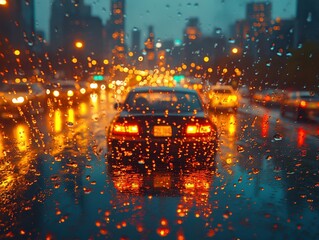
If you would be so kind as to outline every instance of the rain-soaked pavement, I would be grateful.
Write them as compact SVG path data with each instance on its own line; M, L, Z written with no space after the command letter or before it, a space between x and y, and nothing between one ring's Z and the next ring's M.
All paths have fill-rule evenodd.
M106 151L105 130L114 112L112 108L112 98L102 95L71 108L59 109L51 108L42 115L20 120L14 123L1 122L0 149L0 185L1 199L0 238L13 239L210 239L318 239L319 233L319 128L317 123L296 123L290 119L280 119L277 109L269 109L245 103L238 113L212 113L212 118L218 125L220 136L220 147L216 155L217 170L197 170L189 168L175 170L159 169L150 172L142 166L120 166L110 167L105 156Z

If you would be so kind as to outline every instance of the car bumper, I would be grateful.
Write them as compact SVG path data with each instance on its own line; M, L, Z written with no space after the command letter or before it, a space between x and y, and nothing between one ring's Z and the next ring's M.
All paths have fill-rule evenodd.
M169 162L167 161L182 162L191 159L201 161L209 161L213 159L216 153L217 145L217 141L212 139L202 139L185 141L185 140L156 141L134 140L108 139L108 155L110 159L117 161L123 161L127 160L135 163L155 160L156 161Z
M210 104L211 109L212 108L223 109L235 108L238 108L239 104L236 102L224 102L222 103L218 102L214 102Z

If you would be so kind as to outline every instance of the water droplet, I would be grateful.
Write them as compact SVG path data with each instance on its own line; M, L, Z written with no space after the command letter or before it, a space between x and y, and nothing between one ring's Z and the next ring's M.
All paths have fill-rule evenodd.
M221 34L222 33L222 29L220 28L216 28L215 31L216 34Z
M235 44L235 39L231 38L228 40L228 42L233 44L234 42Z
M244 152L245 150L243 146L238 145L237 147L237 151L240 152Z
M273 136L273 139L276 141L280 141L284 138L283 137L281 134L277 133Z
M312 14L313 13L309 12L307 18L307 22L312 22Z
M269 155L266 157L266 161L267 159L268 161L272 159L272 157L273 156Z
M74 123L72 122L68 122L67 125L69 127L73 127L74 125Z
M93 190L89 188L85 188L84 186L83 190L85 194L90 194L92 191Z

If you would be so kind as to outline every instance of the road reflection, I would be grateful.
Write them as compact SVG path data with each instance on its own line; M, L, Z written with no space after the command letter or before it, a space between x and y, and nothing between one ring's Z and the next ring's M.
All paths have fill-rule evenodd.
M193 168L181 167L181 168L168 171L164 166L163 169L157 168L156 171L145 170L144 166L132 165L124 165L119 163L112 165L108 165L108 171L112 183L115 189L112 204L112 209L117 210L117 218L122 216L121 220L117 219L118 222L116 228L121 229L125 227L129 224L133 226L141 236L146 236L151 237L150 229L154 229L154 233L161 237L165 237L173 234L179 237L184 238L183 224L187 223L188 219L193 217L202 219L204 221L209 221L213 211L213 203L210 201L213 183L215 178L215 173L207 169L197 170ZM159 209L152 213L156 215L156 222L148 222L148 214L147 210L151 206ZM100 226L106 227L113 222L107 221ZM134 213L126 217L125 211L133 211ZM114 233L108 232L109 237L115 237ZM112 216L113 212L107 212L108 217ZM168 201L164 199L175 199L172 201ZM168 217L167 209L170 213ZM140 197L145 196L145 198Z

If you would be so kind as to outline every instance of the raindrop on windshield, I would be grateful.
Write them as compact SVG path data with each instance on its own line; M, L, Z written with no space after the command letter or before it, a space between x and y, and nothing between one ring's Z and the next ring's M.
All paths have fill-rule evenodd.
M283 138L283 136L281 134L277 133L273 136L273 140L277 141L281 141Z

